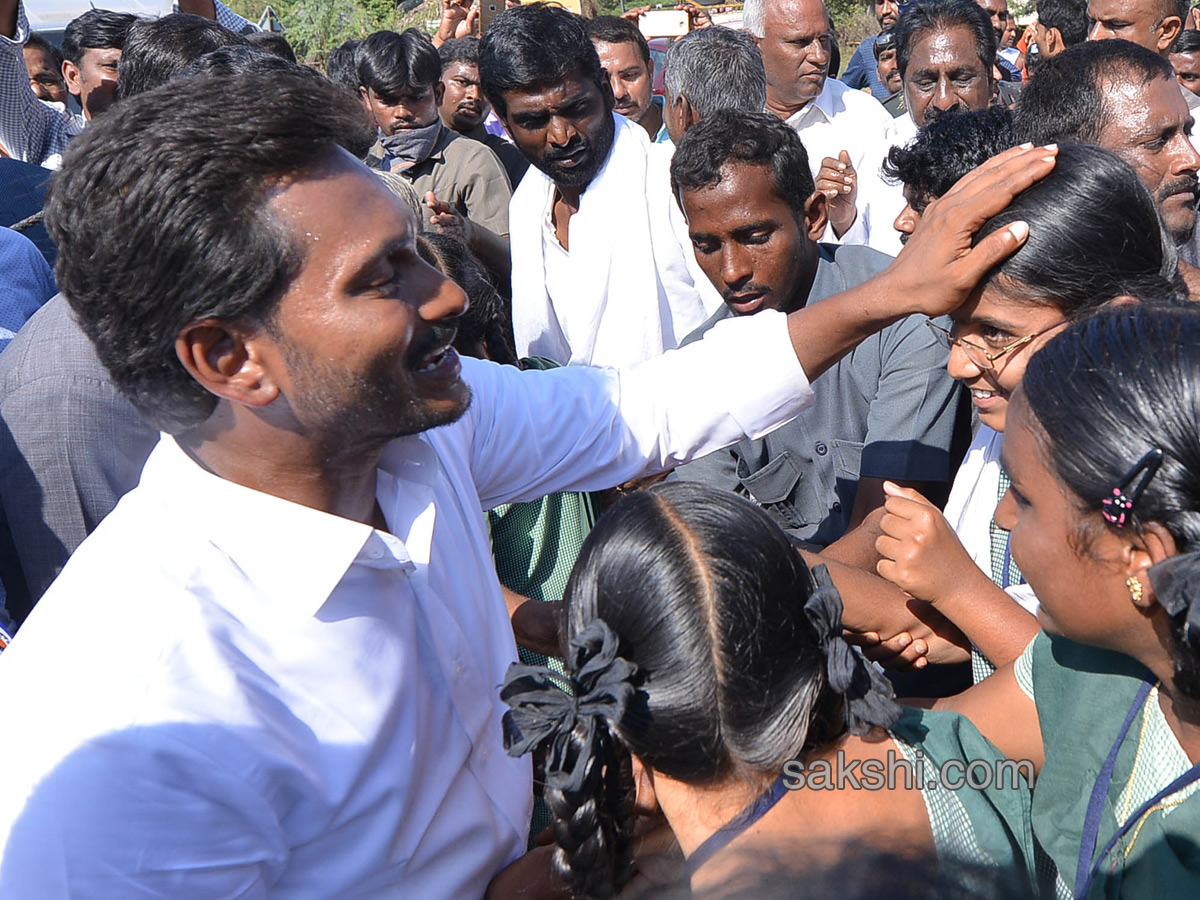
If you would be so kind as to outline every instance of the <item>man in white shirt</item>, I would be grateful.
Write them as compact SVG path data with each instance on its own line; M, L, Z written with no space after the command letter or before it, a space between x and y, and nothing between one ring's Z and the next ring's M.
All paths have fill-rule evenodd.
M510 9L489 28L479 48L482 89L531 167L513 195L509 215L512 268L513 325L518 355L547 357L559 363L620 366L651 359L674 347L720 305L717 297L702 297L671 223L665 182L651 162L649 137L641 126L615 113L612 89L581 19L559 7L537 4Z
M744 8L744 28L757 38L767 75L767 110L781 117L799 133L806 148L816 185L829 197L829 225L823 240L871 245L885 252L898 253L898 244L891 225L895 212L885 218L875 211L881 204L894 207L896 191L879 177L882 159L893 143L893 118L875 98L828 77L833 30L832 21L822 0L748 0Z
M465 297L415 252L413 214L356 159L376 137L353 98L339 88L283 71L255 78L215 77L167 106L148 94L126 100L77 139L51 191L47 218L60 250L60 284L105 366L142 415L166 432L134 489L79 549L0 658L7 738L0 742L0 894L15 897L475 897L525 848L532 797L530 763L503 755L499 685L517 652L493 566L482 508L562 490L589 490L670 466L787 420L811 400L809 382L865 336L908 313L946 313L1023 235L1014 227L971 246L971 229L1053 165L1052 152L1015 153L931 210L904 257L871 282L788 317L772 312L718 326L698 344L622 372L576 367L534 373L458 357L450 347ZM515 866L515 883L525 890L545 851Z

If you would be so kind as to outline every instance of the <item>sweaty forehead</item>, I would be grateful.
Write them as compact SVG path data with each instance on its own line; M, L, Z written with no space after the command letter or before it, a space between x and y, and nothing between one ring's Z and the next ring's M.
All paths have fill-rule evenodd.
M1088 4L1088 18L1098 21L1119 20L1132 23L1153 22L1159 20L1169 13L1167 1L1155 0L1091 0Z
M596 40L594 44L603 67L607 68L614 66L621 68L644 65L639 47L633 42L610 43Z
M504 92L504 99L510 116L520 114L546 114L582 99L591 99L600 93L600 88L590 80L579 75L573 74L560 80L546 84L533 86L526 90L509 90Z
M1130 75L1107 80L1102 86L1102 90L1105 124L1100 138L1105 146L1119 146L1124 140L1138 137L1150 130L1159 130L1183 124L1188 116L1187 105L1175 80L1159 77L1143 82L1137 75Z
M824 4L819 0L764 0L764 23L770 31L782 34L813 35L821 34L832 26Z
M919 35L914 42L908 65L910 69L929 68L950 68L964 66L982 65L980 61L972 32L967 28L955 27L944 30L929 31Z

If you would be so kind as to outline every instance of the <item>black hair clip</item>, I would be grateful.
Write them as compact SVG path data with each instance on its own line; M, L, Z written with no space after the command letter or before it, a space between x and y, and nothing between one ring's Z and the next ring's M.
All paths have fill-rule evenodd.
M1106 521L1118 528L1122 528L1132 515L1134 507L1149 482L1155 475L1162 463L1164 454L1162 449L1154 447L1144 455L1134 467L1129 471L1120 484L1112 489L1112 496L1103 499L1101 512Z

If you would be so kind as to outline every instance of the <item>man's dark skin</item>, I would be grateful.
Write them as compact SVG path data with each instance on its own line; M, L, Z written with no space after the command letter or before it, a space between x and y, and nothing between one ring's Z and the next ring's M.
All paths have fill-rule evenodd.
M806 306L818 265L818 241L826 227L827 201L823 191L814 191L807 200L800 217L775 192L771 170L762 166L734 161L723 166L719 183L702 189L680 191L679 202L687 220L697 262L735 315L749 315L768 308L790 313ZM875 555L876 526L885 497L882 478L862 477L859 481L853 513L848 533L820 554L806 554L809 563L832 562L835 580L842 576L841 568L870 566ZM854 608L847 611L848 628L860 621L891 635L911 628L910 635L933 638L913 628L903 595L898 589L885 590L889 600L872 607L865 617L856 619ZM942 632L953 633L931 609L928 622ZM923 493L934 486L922 482L902 482Z
M552 215L556 236L563 248L569 251L569 220L579 208L581 195L601 168L611 148L615 127L611 117L614 103L610 89L576 73L550 85L536 86L527 91L506 90L503 101L508 110L502 120L514 142L530 162L548 175L556 184Z
M906 106L916 125L920 128L938 116L988 108L994 92L992 67L979 59L972 30L962 26L953 26L943 30L920 32L913 40L909 59L903 75L903 85Z

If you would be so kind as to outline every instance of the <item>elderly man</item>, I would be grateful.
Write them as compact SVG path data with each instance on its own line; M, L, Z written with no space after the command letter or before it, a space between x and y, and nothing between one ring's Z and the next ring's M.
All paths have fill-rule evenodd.
M799 133L809 153L809 161L816 184L830 198L827 240L869 244L894 253L894 232L891 228L893 193L879 176L881 160L894 141L891 115L872 97L828 77L833 33L832 22L823 0L748 0L744 8L744 26L758 41L767 76L767 110L779 116ZM888 210L880 215L881 205Z
M544 356L562 364L621 365L651 359L674 347L716 308L701 295L671 220L668 188L652 164L650 139L640 126L615 112L610 81L581 19L558 7L533 3L498 15L481 44L480 69L484 92L531 167L514 195L510 210L512 245L513 325L519 356Z
M985 108L991 103L995 89L992 65L996 51L995 35L985 12L969 0L917 0L905 8L897 30L898 60L907 113L896 120L898 143L907 143L915 136L919 128L940 117Z
M1193 297L1200 296L1200 257L1196 237L1197 199L1199 195L1200 156L1190 138L1195 124L1169 62L1160 55L1128 41L1088 42L1072 47L1042 64L1023 92L1014 115L1017 138L1042 142L1073 140L1097 144L1119 155L1136 170L1157 200L1166 230L1180 251L1180 267Z
M481 510L497 503L617 482L766 431L799 411L811 398L809 382L866 336L907 314L943 314L961 303L976 280L1023 239L1016 227L971 244L971 232L994 205L1050 171L1051 151L1016 152L939 206L901 260L867 284L786 317L773 311L717 327L702 342L623 373L574 367L534 373L458 357L450 347L465 296L416 254L413 215L356 158L376 136L346 91L296 74L271 72L254 79L214 76L199 90L131 98L86 131L68 152L48 206L64 292L118 387L164 434L135 488L82 546L0 659L7 731L21 738L0 742L0 866L6 892L18 897L406 896L475 897L526 847L532 792L530 763L504 756L497 687L516 652Z
M692 32L673 42L667 52L664 77L665 91L664 121L672 142L677 144L687 130L703 118L721 109L761 111L766 103L766 75L761 55L754 40L744 31L715 26Z

